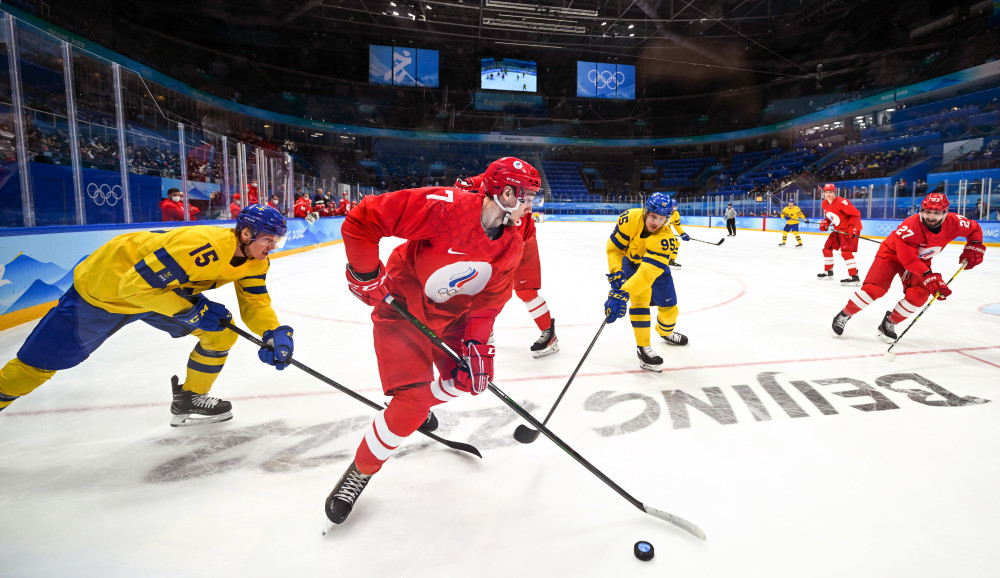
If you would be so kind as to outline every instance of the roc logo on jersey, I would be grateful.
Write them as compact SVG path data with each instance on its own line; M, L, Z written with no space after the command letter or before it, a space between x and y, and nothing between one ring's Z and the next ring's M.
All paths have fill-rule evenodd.
M840 223L840 217L838 213L832 212L826 212L825 216L832 224L834 228L839 227Z
M444 303L456 295L474 295L478 293L487 285L492 275L492 266L485 262L475 262L461 261L446 265L428 276L424 289L425 296L435 302Z
M923 260L928 260L935 256L938 253L942 251L943 247L926 247L922 246L918 248L918 257Z

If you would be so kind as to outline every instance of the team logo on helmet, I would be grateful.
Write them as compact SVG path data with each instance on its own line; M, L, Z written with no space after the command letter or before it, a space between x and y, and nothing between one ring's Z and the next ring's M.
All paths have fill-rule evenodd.
M523 163L519 160L515 160L512 166L516 169L522 169L523 167Z

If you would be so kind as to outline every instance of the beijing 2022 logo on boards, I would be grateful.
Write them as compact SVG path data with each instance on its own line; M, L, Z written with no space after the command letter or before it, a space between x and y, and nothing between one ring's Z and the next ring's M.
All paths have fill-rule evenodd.
M446 265L430 275L425 283L424 292L427 297L437 303L443 303L457 295L475 295L483 289L492 277L492 267L489 263L483 262L460 261Z

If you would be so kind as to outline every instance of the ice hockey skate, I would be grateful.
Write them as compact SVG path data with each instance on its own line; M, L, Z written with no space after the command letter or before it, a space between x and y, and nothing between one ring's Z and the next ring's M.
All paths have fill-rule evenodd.
M832 324L832 328L835 334L839 336L842 335L847 322L851 317L842 311L840 311L833 320Z
M171 381L173 396L171 407L172 418L170 425L174 427L180 427L228 421L232 419L231 403L220 399L184 390L177 376L172 376Z
M796 248L799 248L805 246L801 243L797 243L799 244L795 245Z
M818 279L823 280L832 280L833 276L833 270L829 270L822 273L818 274L817 275Z
M668 262L669 266L680 268L683 266L674 260L672 259Z
M782 242L777 245L779 246L785 246L786 244L786 242Z
M543 331L537 340L531 345L530 349L533 357L538 358L550 355L559 351L558 340L555 333L554 326L554 318L547 329Z
M856 287L861 285L861 281L858 275L853 275L849 277L841 280L840 282L842 286L852 286Z
M687 345L689 340L686 336L675 331L670 334L665 336L661 335L661 338L668 343L679 346Z
M890 321L889 318L891 314L891 311L887 311L881 323L878 328L877 337L886 344L893 344L897 339L897 335L895 331L895 324Z
M637 354L640 361L640 367L646 370L656 372L661 372L663 361L661 357L657 355L651 347L647 346L637 346Z
M355 502L370 480L371 476L363 474L358 470L353 461L328 497L325 504L325 511L328 519L335 524L340 524L344 522L352 511Z

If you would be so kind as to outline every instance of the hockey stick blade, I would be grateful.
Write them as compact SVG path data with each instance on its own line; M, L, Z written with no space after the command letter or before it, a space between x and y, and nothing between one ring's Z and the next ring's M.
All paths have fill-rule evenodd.
M297 368L372 408L381 412L383 407L343 385L293 359L289 359L289 363ZM482 455L477 448L469 444L448 440L429 432L418 429L418 432L452 449L469 453L482 459ZM229 322L226 326L239 335L261 347L265 344L253 335Z
M695 524L681 517L649 506L643 505L643 510L648 514L663 520L689 533L703 541L707 541L707 536L703 530Z
M725 240L725 238L720 239L719 241L714 243L709 241L705 241L703 240L690 237L690 240L700 242L717 246L721 245Z
M655 516L703 540L705 535L701 529L686 520L659 510L648 508L641 502L630 494L545 426L494 384L490 382L486 388L497 397L515 413L548 438L559 448L612 489L637 509ZM445 353L459 366L467 368L467 362L438 336L411 313L391 295L387 295L383 301L389 305L429 339L437 347Z
M516 441L523 444L528 444L534 442L540 434L540 432L532 429L522 424L517 426L513 435Z

